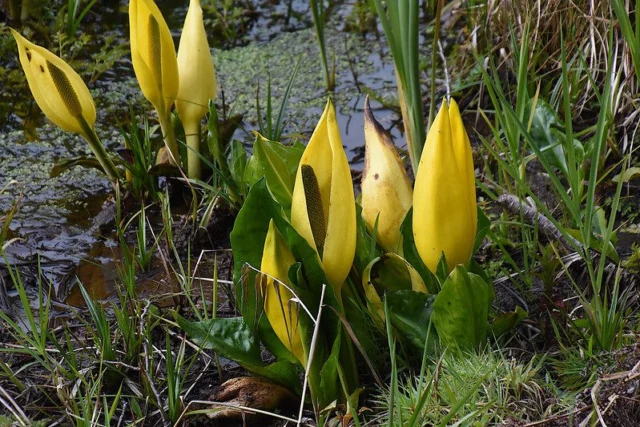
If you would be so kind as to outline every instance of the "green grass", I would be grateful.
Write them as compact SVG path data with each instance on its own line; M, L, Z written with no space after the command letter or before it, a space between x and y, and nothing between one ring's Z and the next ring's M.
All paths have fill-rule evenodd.
M402 379L396 386L393 380L390 387L381 390L375 399L376 407L380 412L375 423L382 425L407 426L426 425L492 425L512 420L535 420L542 417L546 398L555 393L553 385L547 383L541 372L542 361L533 359L526 364L510 358L498 351L489 351L484 353L458 355L448 352L432 363L419 375L411 375ZM554 410L559 411L571 408L571 400L558 400Z

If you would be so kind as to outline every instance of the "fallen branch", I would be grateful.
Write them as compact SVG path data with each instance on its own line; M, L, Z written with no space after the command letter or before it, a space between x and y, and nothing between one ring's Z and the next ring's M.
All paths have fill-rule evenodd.
M502 207L515 215L521 213L524 218L532 225L537 224L544 235L551 241L558 241L569 250L574 250L579 247L584 253L584 247L577 239L570 237L567 239L553 223L550 219L538 211L536 207L530 205L516 196L509 194L503 194L497 199L497 203Z

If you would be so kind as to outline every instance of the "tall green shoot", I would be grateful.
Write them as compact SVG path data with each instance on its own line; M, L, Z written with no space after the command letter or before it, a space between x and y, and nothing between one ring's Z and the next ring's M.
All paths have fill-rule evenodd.
M312 13L317 38L320 51L321 61L323 66L325 85L328 91L333 91L335 88L335 56L331 67L329 66L326 49L326 41L324 32L325 20L324 7L323 0L309 0L310 6Z
M629 48L635 73L636 83L636 87L640 85L640 76L638 75L640 68L640 21L639 17L640 9L640 4L637 2L629 2L631 9L631 4L635 3L635 26L632 26L630 16L632 12L631 10L627 11L624 0L611 0L611 5L613 9L620 26L621 31L624 39Z
M383 28L394 60L398 90L398 97L402 114L409 155L415 175L426 136L419 75L418 26L420 8L418 1L392 1L386 2L386 11L381 0L374 0L375 6Z
M80 9L81 0L68 0L66 11L66 32L68 37L71 38L75 37L75 35L81 22L84 17L89 11L97 2L97 0L92 0L87 3L84 8Z

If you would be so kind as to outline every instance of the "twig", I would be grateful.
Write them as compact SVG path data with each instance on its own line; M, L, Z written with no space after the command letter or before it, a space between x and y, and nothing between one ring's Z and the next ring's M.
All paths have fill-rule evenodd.
M438 39L438 49L441 59L443 63L443 68L445 76L445 82L446 96L447 102L450 102L451 96L450 84L450 80L447 65L446 57L443 50L442 44L440 39Z
M522 427L532 427L539 426L551 423L551 422L567 418L585 411L589 409L587 405L586 407L580 408L570 413L555 416L550 418L544 419L526 424Z
M593 404L594 411L595 411L598 418L602 426L603 427L607 427L607 425L604 420L603 417L602 413L600 410L599 405L597 399L597 392L599 389L601 384L601 380L599 379L592 388L590 393Z
M274 413L258 409L235 404L228 403L224 402L206 401L198 400L191 400L186 406L184 413L186 414L186 409L193 404L213 405L218 406L236 409L244 413L260 414L270 416L290 422L297 423L298 420L288 417Z
M322 287L318 311L317 317L313 319L315 323L314 330L310 347L309 356L305 370L304 381L303 386L300 406L298 420L296 425L300 426L302 422L303 416L304 404L308 382L309 371L310 371L313 360L314 352L317 341L319 330L321 316L324 300L324 298L326 287L324 283Z
M21 408L14 400L4 388L0 386L0 391L6 398L6 400L0 397L0 403L7 408L8 411L11 412L17 421L21 426L26 426L29 424L29 420L25 413L23 412Z
M516 196L509 194L503 194L497 199L497 203L502 207L514 214L522 213L523 217L531 224L538 224L541 231L550 241L559 241L562 245L571 250L577 248L584 249L583 245L577 240L572 237L566 238L553 223L546 216L539 212L537 208L526 203Z

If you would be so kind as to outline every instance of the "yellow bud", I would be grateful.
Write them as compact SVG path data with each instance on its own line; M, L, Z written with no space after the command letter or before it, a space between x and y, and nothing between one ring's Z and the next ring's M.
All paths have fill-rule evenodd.
M403 164L390 137L384 129L376 120L371 111L368 96L365 102L364 126L365 138L365 161L361 186L362 190L362 214L368 228L372 232L378 217L377 241L385 251L400 253L400 228L407 212L411 208L413 195L412 187Z
M63 130L81 134L87 139L96 121L96 111L92 97L87 87L81 78L65 61L46 49L30 42L16 31L10 29L17 43L21 65L25 73L29 87L39 107L49 119Z
M198 0L191 0L184 24L177 56L179 75L179 92L176 101L176 108L187 135L188 152L188 174L190 178L200 178L200 159L197 154L199 150L199 142L200 122L208 111L208 102L216 98L216 76L204 26L202 9Z
M145 97L162 116L166 115L178 94L179 82L175 46L168 27L160 11L153 0L131 0L129 6L130 38L133 67L142 92Z
M356 223L355 202L350 167L341 140L333 104L329 100L322 116L302 156L296 178L292 199L291 222L296 230L318 252L328 279L338 294L350 270L355 255L356 239Z
M276 228L273 220L271 219L264 246L260 271L264 273L262 285L262 293L264 301L264 311L274 331L282 343L292 352L302 365L306 367L306 357L298 325L299 311L297 303L289 302L295 295L286 287L291 285L288 276L288 272L295 260L286 243Z
M472 154L469 139L463 124L457 104L452 100L449 108L444 101L429 131L419 165L414 189L413 226L414 239L419 255L430 271L435 272L440 258L444 253L449 271L459 264L466 264L471 254L477 229L477 216L474 172Z

